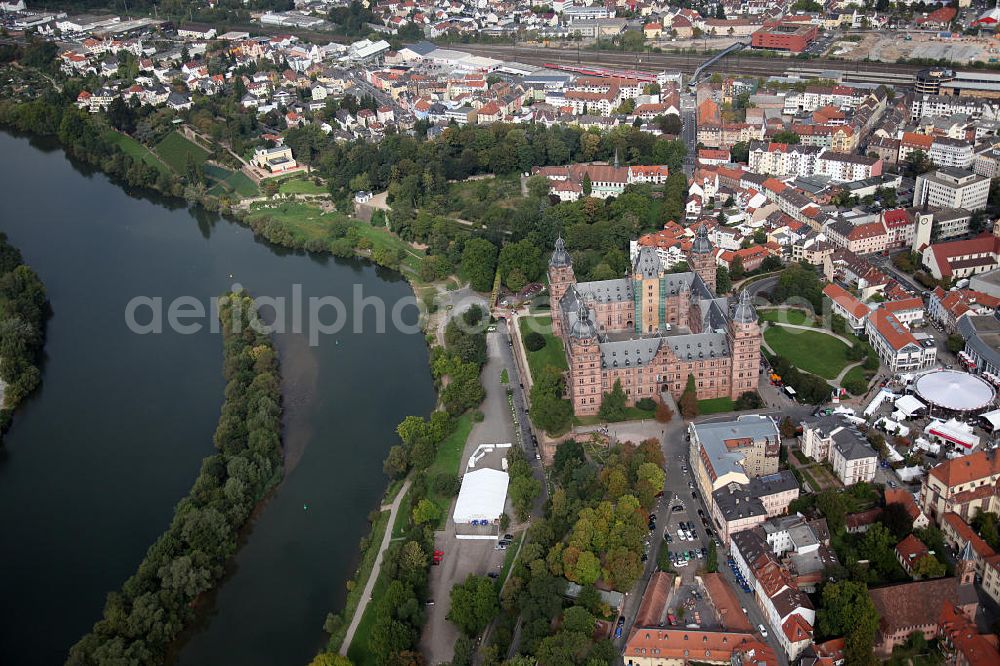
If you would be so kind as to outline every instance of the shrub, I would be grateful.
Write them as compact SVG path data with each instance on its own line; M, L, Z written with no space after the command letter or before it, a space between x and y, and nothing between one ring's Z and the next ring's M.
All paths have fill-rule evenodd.
M757 392L753 391L746 391L740 395L734 404L734 409L738 411L742 410L759 409L764 406L764 402Z
M544 337L539 332L530 332L525 336L524 341L525 347L532 352L538 351L545 347L546 342Z
M640 400L636 402L636 407L642 410L647 411L652 411L656 410L657 406L657 402L652 399L647 397Z

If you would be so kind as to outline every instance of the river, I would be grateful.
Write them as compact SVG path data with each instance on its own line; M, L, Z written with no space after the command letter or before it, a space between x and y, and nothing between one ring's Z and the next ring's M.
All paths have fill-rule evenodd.
M0 226L45 282L54 313L49 323L41 390L18 412L0 455L0 661L7 666L61 664L70 646L100 618L106 593L119 588L170 520L175 503L187 493L203 458L213 452L212 437L223 396L221 336L204 327L197 333L135 334L126 326L125 307L134 296L162 297L164 314L173 298L188 296L206 304L238 282L256 296L291 297L297 283L304 297L334 295L350 306L354 285L392 305L411 292L399 275L361 262L293 253L259 240L245 227L150 196L127 192L103 175L71 163L58 148L0 133L0 152L8 162L0 189ZM366 311L360 333L352 324L310 346L304 333L276 334L284 375L286 479L258 516L203 621L190 632L177 660L182 665L237 663L243 665L306 664L323 641L322 625L327 612L342 607L346 581L356 564L358 543L386 484L380 465L394 438L394 426L407 414L428 414L435 400L424 338L388 327L384 333L373 332L374 315ZM139 309L136 320L148 321L148 309Z

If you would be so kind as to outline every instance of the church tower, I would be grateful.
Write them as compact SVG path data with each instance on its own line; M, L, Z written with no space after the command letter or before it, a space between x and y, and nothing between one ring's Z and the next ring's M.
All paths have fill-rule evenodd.
M730 397L736 399L745 392L757 390L760 362L760 351L762 336L757 316L749 291L743 290L739 297L739 301L729 324L728 333L732 362Z
M570 287L576 282L571 258L565 247L565 243L560 236L555 243L555 248L549 262L548 274L550 289L550 307L553 314L552 322L555 335L561 335L561 316L559 316L559 305L562 298Z
M714 295L716 291L716 277L717 267L712 244L708 236L707 228L703 224L698 227L696 237L688 254L688 262L690 269L700 276Z
M956 575L959 579L959 585L972 585L975 579L976 565L975 554L972 552L971 540L966 542L956 564L955 571Z

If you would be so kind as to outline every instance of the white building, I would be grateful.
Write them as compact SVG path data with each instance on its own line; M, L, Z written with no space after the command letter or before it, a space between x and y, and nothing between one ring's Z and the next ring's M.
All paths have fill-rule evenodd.
M803 431L800 441L802 451L804 455L820 462L829 461L838 477L844 485L852 485L859 482L868 482L873 480L877 466L877 454L854 427L844 423L840 416L830 416L802 423Z
M989 193L990 179L966 170L950 167L945 167L932 172L922 174L917 177L914 189L913 204L916 207L927 205L943 208L960 208L970 211L982 210L986 207Z

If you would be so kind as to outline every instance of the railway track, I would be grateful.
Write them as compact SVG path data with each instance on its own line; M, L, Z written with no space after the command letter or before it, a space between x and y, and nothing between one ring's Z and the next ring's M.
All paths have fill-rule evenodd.
M655 71L672 70L690 74L709 57L700 53L684 54L628 53L610 51L601 51L503 45L462 44L459 48L477 55L535 65L548 63L626 68ZM738 53L723 59L713 68L717 71L738 74L771 76L786 72L836 70L860 77L868 76L874 79L883 74L894 75L893 79L908 79L922 67L915 65L888 63L858 62L824 59L799 60L781 57L764 58L744 55Z

